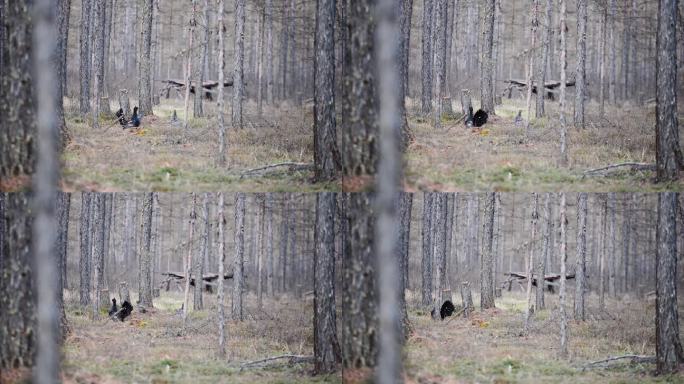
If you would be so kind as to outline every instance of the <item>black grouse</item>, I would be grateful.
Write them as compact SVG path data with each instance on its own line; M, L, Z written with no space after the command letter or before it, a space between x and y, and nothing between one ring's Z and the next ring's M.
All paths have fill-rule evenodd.
M112 306L110 310L109 309L108 314L110 317L117 313L118 309L117 305L116 300L114 297L112 300Z
M122 323L125 319L127 317L130 315L133 309L132 305L127 301L124 301L119 312L118 311L117 317Z
M486 112L481 109L479 109L475 114L473 117L473 126L477 127L481 127L487 123L488 115Z
M138 106L134 107L133 114L131 117L130 121L127 126L128 127L136 127L136 128L140 126L141 122L140 118L138 114Z
M128 123L128 122L124 114L124 112L122 108L119 108L119 109L115 114L120 125L125 128Z
M440 316L443 321L445 317L448 317L452 315L455 310L455 308L453 304L450 300L446 300L442 305L440 309Z

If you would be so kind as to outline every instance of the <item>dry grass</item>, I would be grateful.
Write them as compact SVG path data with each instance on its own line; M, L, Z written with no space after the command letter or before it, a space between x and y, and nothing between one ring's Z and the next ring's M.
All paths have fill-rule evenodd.
M75 308L68 312L70 322L74 331L67 341L65 348L65 376L68 382L76 383L86 381L96 382L211 383L234 383L339 382L339 375L312 377L310 364L290 366L279 364L263 369L251 369L240 371L240 363L282 354L311 354L313 346L311 326L312 301L303 302L287 297L277 301L266 300L264 305L270 312L258 311L256 307L250 305L246 309L244 322L228 321L226 325L228 357L223 361L217 357L217 333L216 304L214 295L204 296L206 310L191 313L188 327L184 329L182 325L182 316L177 312L182 302L182 293L165 293L159 300L155 300L155 310L142 314L134 311L130 319L123 323L106 320L94 322ZM256 303L256 298L247 295L246 303Z
M523 383L684 382L684 376L652 376L653 365L618 364L608 369L581 370L586 363L617 354L654 354L654 302L629 299L607 302L607 311L600 313L596 310L596 297L589 298L589 321L570 323L570 355L568 359L558 358L558 335L557 296L547 296L547 309L535 314L528 336L522 336L523 293L506 293L497 302L497 309L475 312L469 319L457 318L435 323L427 314L415 309L419 295L409 294L410 316L414 331L404 350L407 383L457 383L464 382ZM75 302L67 297L68 315L74 331L65 345L65 378L68 383L93 382L213 383L222 382L239 383L342 382L342 374L318 377L310 375L312 366L277 364L264 368L240 370L240 363L287 353L308 355L312 353L312 301L285 297L279 300L266 300L264 304L269 313L258 311L251 303L257 302L253 296L247 296L246 320L241 323L228 320L227 327L229 357L220 361L216 356L217 331L215 295L205 296L205 310L191 313L189 327L183 330L181 316L176 313L182 302L181 293L165 293L155 301L155 311L144 314L134 312L131 319L123 323L106 321L93 322L76 309ZM353 382L361 382L368 372L347 372L344 377ZM473 301L477 304L480 299L476 294Z
M504 99L504 104L496 107L497 115L481 130L467 130L463 123L445 118L442 131L435 131L430 120L418 117L417 106L408 103L413 117L409 121L416 138L407 152L407 185L408 189L468 191L494 190L505 191L655 191L661 189L682 189L684 182L659 185L653 184L654 172L620 172L608 177L582 177L585 170L628 161L655 163L654 107L606 107L607 120L599 117L595 102L588 106L587 129L581 131L569 126L569 169L556 167L559 156L559 129L557 103L546 103L548 118L532 120L530 135L526 137L524 127L516 127L513 120L519 110L525 110L524 101L517 99ZM572 114L568 118L572 125Z
M282 105L277 109L265 107L263 117L259 118L252 103L246 104L245 129L238 131L231 128L229 107L225 115L227 130L227 167L214 167L218 144L215 103L205 103L205 118L191 119L189 131L185 133L181 123L173 124L169 121L175 109L181 122L184 118L182 102L171 99L154 108L154 116L143 119L142 129L135 133L123 130L112 120L101 120L101 130L92 130L90 122L77 117L68 118L67 123L74 139L64 154L64 188L68 190L179 191L201 190L264 191L298 191L339 190L338 184L311 184L312 171L287 172L281 171L262 177L241 178L241 173L245 170L279 162L312 162L313 148L311 131L312 121L311 108Z

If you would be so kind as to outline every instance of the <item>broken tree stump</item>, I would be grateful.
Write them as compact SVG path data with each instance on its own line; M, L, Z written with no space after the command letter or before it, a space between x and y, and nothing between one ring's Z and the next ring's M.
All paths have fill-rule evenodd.
M467 115L472 107L472 103L470 94L470 90L466 89L463 89L461 95L461 101L462 111L463 115Z
M463 307L463 312L465 318L469 317L469 314L473 312L474 307L470 287L470 283L467 281L463 282L462 281L461 292Z
M119 283L119 294L120 302L122 305L124 301L128 301L130 304L130 296L128 287L127 282L124 281Z
M120 89L119 92L119 104L125 115L129 115L130 111L130 103L127 89Z

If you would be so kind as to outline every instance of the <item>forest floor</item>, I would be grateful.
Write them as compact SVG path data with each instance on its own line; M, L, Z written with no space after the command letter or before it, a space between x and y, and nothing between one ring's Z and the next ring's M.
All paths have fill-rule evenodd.
M85 120L73 114L66 120L73 139L64 152L63 189L68 190L124 191L217 191L221 190L257 192L340 190L339 185L332 183L312 183L312 169L290 171L287 166L243 175L244 171L281 162L313 163L312 113L310 108L281 105L277 110L264 106L263 117L258 117L254 103L245 103L245 128L238 131L231 128L230 106L225 110L227 166L223 167L214 166L218 147L218 133L215 103L204 102L205 118L190 119L188 133L183 129L184 111L183 101L171 98L154 107L154 116L144 117L140 129L134 131L121 129L114 119L102 119L98 131L92 128L90 119ZM171 118L175 110L179 120L172 124ZM73 110L72 102L67 100L67 110Z
M182 294L164 292L161 298L155 300L155 309L145 314L134 312L127 322L93 321L76 309L76 298L68 308L68 317L73 330L65 345L65 383L97 382L208 383L271 383L362 382L363 373L353 372L323 376L311 376L311 364L289 365L283 360L259 367L240 369L242 363L284 354L312 355L312 300L285 298L264 301L267 312L250 305L245 310L245 322L228 321L226 326L228 359L223 361L216 358L217 332L215 296L205 296L205 310L190 313L188 328L183 329L180 311ZM522 293L506 293L497 302L497 309L474 312L469 319L459 317L436 322L420 310L410 310L413 331L405 350L406 383L525 383L684 382L684 375L653 377L654 364L615 363L608 368L583 369L589 362L626 354L652 355L654 351L654 301L639 300L607 301L607 311L599 312L595 307L596 297L590 298L588 321L583 323L571 321L569 328L569 359L558 358L558 316L555 310L542 310L534 315L528 335L522 336L522 321L525 301ZM547 308L557 308L557 296L547 296ZM411 297L408 304L414 308L419 298ZM255 298L250 295L245 303L256 303Z
M526 122L526 102L519 98L503 99L503 105L496 106L496 113L482 129L467 129L457 116L443 119L441 131L433 129L433 120L420 117L417 104L409 103L410 118L409 123L415 139L409 146L406 157L406 188L412 190L465 191L567 191L602 192L678 190L684 189L684 179L668 184L654 184L654 171L633 171L623 168L607 175L585 176L585 171L623 162L655 163L655 105L643 106L626 105L619 107L606 106L605 118L600 118L597 102L588 103L585 130L578 130L573 127L572 104L569 108L568 146L569 168L558 168L560 129L558 103L546 101L547 118L532 119L529 134L525 135L525 124L515 127L515 117L520 110ZM479 101L474 100L474 109L479 108ZM461 106L454 103L459 112Z
M224 167L214 166L218 145L215 103L205 103L205 118L191 119L189 131L183 132L183 105L179 99L170 99L155 107L154 116L143 119L142 128L134 132L122 130L113 119L100 121L100 130L91 129L91 123L79 117L69 117L67 123L73 137L63 156L64 167L63 186L64 190L131 191L158 191L223 190L255 192L342 190L342 183L312 183L312 169L296 170L280 167L244 175L245 171L273 164L288 162L312 164L313 158L312 110L310 105L296 106L285 103L275 108L265 106L262 117L257 117L255 103L246 103L245 129L237 131L230 127L230 113L226 113L228 164ZM608 175L585 176L585 171L623 162L655 163L654 106L606 107L606 118L599 118L596 103L589 103L587 111L587 129L568 128L569 168L557 167L559 134L557 103L546 102L547 118L533 119L528 136L524 126L515 127L515 115L525 108L523 99L505 99L496 109L497 113L482 129L470 130L457 118L443 118L443 128L436 132L430 119L420 117L414 100L409 100L409 121L414 137L406 153L406 190L471 191L582 191L586 192L684 190L684 179L671 183L655 184L653 171L635 171L620 169ZM365 179L345 181L346 189L361 190L372 188L372 181ZM175 110L180 121L172 124L171 117ZM67 111L76 108L67 99Z

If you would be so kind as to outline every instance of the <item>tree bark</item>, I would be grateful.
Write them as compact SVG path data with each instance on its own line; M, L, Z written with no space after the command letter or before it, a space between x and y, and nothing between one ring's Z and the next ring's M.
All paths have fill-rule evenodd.
M191 194L191 206L189 220L189 234L187 243L188 245L188 251L184 269L185 269L184 273L186 277L184 292L183 317L183 327L187 326L187 322L190 302L190 279L193 260L193 240L195 227L196 213L196 195L193 191Z
M234 268L233 291L232 314L233 319L239 321L244 321L243 312L244 261L244 237L245 215L245 193L237 193L235 199L235 249Z
M91 33L90 29L91 23L91 8L93 0L83 0L81 7L80 38L80 114L86 116L90 111L90 91L91 69L92 56L91 47Z
M154 193L145 193L143 201L142 222L142 241L139 270L141 280L140 285L140 304L145 307L151 308L153 305L152 279L153 279L151 266L153 254L153 250L151 246L153 210Z
M273 215L274 201L272 193L266 193L266 234L267 238L266 253L266 284L268 296L273 297L274 295L274 247L273 240L274 236L273 229Z
M193 58L192 55L193 47L194 31L196 24L196 0L191 0L192 5L192 9L188 27L188 41L186 59L185 77L184 81L185 85L184 110L184 129L187 133L189 126L189 107L190 91L192 71L192 62ZM199 91L199 87L196 87L196 91ZM218 87L219 91L223 87Z
M141 116L149 115L153 115L152 90L152 71L151 56L152 36L153 14L153 0L144 0L141 2L142 8L140 23L142 28L141 41L142 45L139 59L140 63L139 78L137 82L138 88L138 95L140 107L139 112ZM196 90L196 93L200 94L202 93Z
M377 332L378 328L376 287L374 254L372 248L374 223L373 219L374 215L369 194L365 193L349 193L348 216L351 224L348 238L348 252L343 254L342 273L345 287L342 291L342 316L341 323L342 327L340 340L344 367L355 369L374 366L377 358Z
M218 166L225 166L226 160L226 136L224 121L224 87L218 86L218 93L217 103L218 115L219 139L219 148L216 162ZM225 27L224 17L225 5L225 0L217 0L218 4L217 14L219 55L219 59L218 80L219 84L224 84L225 64L225 45L224 41Z
M102 193L93 193L91 207L93 211L92 234L92 250L93 254L92 263L94 296L92 300L92 317L95 321L99 319L99 313L103 305L106 307L109 302L109 298L106 303L101 303L101 297L100 293L103 287L104 273L104 257L106 210L105 203L105 195Z
M560 352L561 356L567 356L568 352L567 341L567 318L565 306L566 304L566 272L567 252L566 248L567 242L567 226L568 222L566 216L566 197L565 193L560 193L560 200L560 254L561 261L560 274L559 306L560 316Z
M547 267L546 263L547 261L550 249L550 240L553 233L552 227L553 227L551 216L551 193L545 193L544 213L544 220L545 228L542 241L542 252L535 266L536 270L535 273L537 277L535 308L538 311L545 308L544 291L546 287L543 278L545 276Z
M90 223L91 211L91 193L87 192L82 192L81 199L80 236L80 261L79 265L80 275L80 305L86 307L90 305L91 269L91 227Z
M335 117L335 45L334 36L335 0L317 0L316 5L316 23L314 68L314 150L315 178L320 181L334 179L340 166L337 144Z
M495 206L496 193L486 193L485 200L485 207L483 229L482 256L480 270L480 293L481 291L480 306L482 310L495 307L495 288L493 271L494 255L493 242L494 228Z
M533 77L535 62L534 58L535 56L534 51L536 48L536 44L538 21L538 0L532 0L531 30L531 44L528 50L529 60L527 74L527 98L526 107L527 113L526 134L529 134L531 118L531 105L533 82ZM541 86L538 86L538 93L540 90Z
M524 318L524 328L523 333L528 333L531 315L531 311L533 306L532 299L532 278L534 270L535 250L536 248L534 242L536 237L538 214L538 196L536 193L532 193L531 200L531 233L529 247L530 248L527 263L526 270L528 278L527 281L526 298L527 296Z
M563 167L567 167L568 162L567 145L567 138L566 105L566 82L567 60L567 34L568 30L566 22L567 20L567 0L560 0L560 43L561 47L560 58L561 63L560 72L559 108L560 110L560 154L559 166Z
M658 194L658 201L656 269L656 350L657 368L660 373L668 373L676 371L684 359L684 353L679 336L679 328L677 304L677 234L676 217L678 210L678 194L669 192Z
M244 56L245 0L235 0L235 44L233 86L233 97L232 124L235 129L243 129L243 109L244 81Z
M433 196L433 224L434 228L433 233L433 242L432 250L433 254L435 275L434 298L432 302L433 315L436 319L444 299L443 294L447 286L446 281L447 277L446 262L446 232L447 206L447 195L444 193L435 193Z
M542 45L540 51L540 59L538 67L536 85L537 83L536 108L535 116L538 118L545 116L544 101L546 94L542 85L546 82L547 63L549 62L549 58L552 29L551 23L553 7L552 4L552 0L546 0L545 16L543 25L541 41Z
M422 113L427 116L432 110L432 80L434 55L432 45L433 8L433 2L436 0L423 0L422 37L421 36L422 47L422 66L421 70L422 90L422 95L421 99L422 105Z
M332 193L319 193L316 197L316 218L314 240L315 245L314 262L314 355L315 359L314 368L317 373L325 373L334 371L341 360L339 344L337 340L335 304L335 231L334 224L336 195Z
M94 28L93 35L93 58L92 62L94 67L92 70L94 79L94 90L93 128L99 128L99 118L102 112L102 99L104 87L104 81L105 53L104 49L105 31L105 6L106 0L92 0L94 7L92 17L93 17L92 24Z
M575 102L574 123L576 128L585 128L585 110L586 88L586 46L587 24L587 4L588 0L577 0L577 53L576 80Z
M224 276L225 260L225 231L224 229L226 222L224 214L224 196L222 192L218 192L218 215L217 219L218 223L218 272L219 276ZM224 358L226 354L225 345L226 339L225 328L224 281L223 277L218 279L217 296L218 311L219 333L219 346L218 353L219 357ZM224 10L224 0L219 0L219 11ZM222 20L222 15L218 17ZM218 32L221 34L224 32Z
M429 309L432 305L433 257L432 227L431 222L433 207L433 193L424 193L423 198L423 213L421 233L422 233L422 256L421 260L422 282L422 306Z
M672 81L677 78L677 28L678 0L660 0L658 10L658 23L656 65L656 149L657 179L662 182L676 179L684 163L679 138L677 111L677 81Z
M586 246L587 242L586 238L587 216L587 201L588 197L587 193L579 193L577 199L577 226L576 249L576 268L575 289L574 316L575 320L580 320L585 321L585 301L586 281L587 277L586 272Z
M495 16L496 0L486 0L484 3L485 7L484 14L484 23L482 55L481 70L481 109L490 114L495 114L494 89L494 83L493 79L494 73L494 58L493 54L494 34Z

